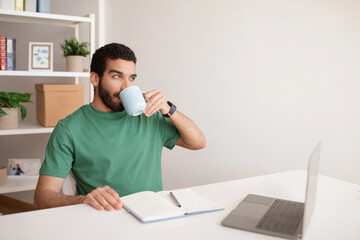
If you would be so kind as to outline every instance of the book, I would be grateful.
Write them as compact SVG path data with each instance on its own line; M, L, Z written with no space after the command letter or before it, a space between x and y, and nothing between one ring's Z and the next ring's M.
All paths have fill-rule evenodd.
M132 194L121 198L122 201L126 210L142 223L147 223L166 220L183 217L190 216L190 215L224 210L224 207L204 197L190 189L186 189L182 190L176 190L171 192L176 196L177 201L182 205L178 207L176 202L171 196L169 191L154 192L146 191Z
M32 12L36 12L37 4L37 0L26 0L25 3L25 11Z
M0 8L3 9L10 10L14 10L15 8L15 0L0 0Z
M25 9L25 0L15 0L15 10L20 11L24 11Z
M37 0L37 12L46 13L51 13L51 0Z
M16 40L12 37L6 37L6 57L7 70L16 70Z
M7 59L6 54L6 36L0 36L0 70L6 70L7 66L6 59Z

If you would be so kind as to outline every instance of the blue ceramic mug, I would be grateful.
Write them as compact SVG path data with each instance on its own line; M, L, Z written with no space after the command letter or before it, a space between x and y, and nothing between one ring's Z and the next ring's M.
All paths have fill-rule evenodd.
M146 108L146 103L143 94L138 86L135 86L137 85L126 88L120 92L120 97L123 105L127 113L132 116L137 116L143 113Z

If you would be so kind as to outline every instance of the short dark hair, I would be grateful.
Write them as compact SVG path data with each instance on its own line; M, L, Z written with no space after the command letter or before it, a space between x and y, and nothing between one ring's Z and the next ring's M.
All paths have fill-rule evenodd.
M102 77L105 70L108 59L112 59L113 60L117 59L121 59L134 62L135 65L136 63L136 57L133 51L128 47L122 44L116 43L110 43L96 50L92 57L90 71L93 72L97 73L100 78Z

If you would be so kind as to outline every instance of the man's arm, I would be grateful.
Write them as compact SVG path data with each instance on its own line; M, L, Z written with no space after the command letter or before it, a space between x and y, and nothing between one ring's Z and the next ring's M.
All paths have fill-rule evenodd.
M177 110L170 119L178 130L180 134L180 137L176 144L176 145L181 146L188 149L194 150L203 149L206 145L206 141L205 137L198 127L188 118ZM148 101L147 106L144 112L145 116L149 117L149 116L153 115L156 111L160 111L163 114L169 113L170 107L162 93L155 90L151 91L146 93L145 96L145 100Z
M206 145L206 141L205 137L198 127L188 118L180 112L179 111L175 111L175 112L170 119L178 130L180 134L180 137L176 143L176 145L189 149L194 150L198 150L204 148Z
M42 209L56 207L78 204L84 203L90 205L99 210L105 209L109 211L115 208L115 209L119 210L123 207L119 196L114 190L107 186L97 188L85 196L81 195L77 196L69 196L61 194L60 191L66 179L51 176L47 175L40 175L38 183L35 192L34 206L38 209Z
M70 205L78 204L83 203L84 196L67 196L59 193L66 179L45 175L40 175L35 192L34 204L35 208L40 209Z

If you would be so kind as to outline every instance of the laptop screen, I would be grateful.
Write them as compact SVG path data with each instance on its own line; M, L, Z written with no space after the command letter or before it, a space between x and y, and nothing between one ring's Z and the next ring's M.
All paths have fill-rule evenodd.
M319 171L320 152L321 146L321 142L320 142L315 149L311 155L309 160L308 167L307 185L306 192L305 206L304 213L303 233L303 235L309 224L315 205L317 187L317 183Z

